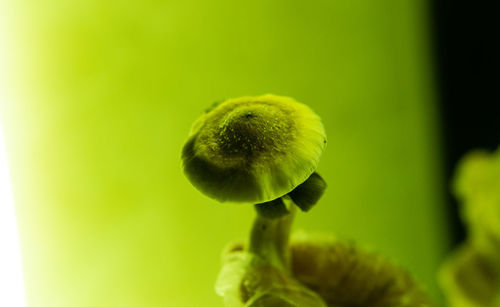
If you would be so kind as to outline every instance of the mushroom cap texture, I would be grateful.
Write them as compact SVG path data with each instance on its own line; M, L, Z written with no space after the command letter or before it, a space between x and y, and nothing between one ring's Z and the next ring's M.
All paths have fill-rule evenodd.
M214 106L196 120L182 152L182 157L185 174L194 186L208 196L222 202L260 203L272 200L287 194L304 181L315 171L326 142L326 136L320 117L307 106L288 97L267 94L255 97L244 97L227 100Z

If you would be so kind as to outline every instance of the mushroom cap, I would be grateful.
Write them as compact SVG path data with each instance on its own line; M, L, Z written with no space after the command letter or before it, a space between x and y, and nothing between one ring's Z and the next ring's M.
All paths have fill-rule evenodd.
M305 105L296 101L292 98L268 94L255 97L244 97L227 100L214 106L195 121L188 139L183 148L182 157L185 174L194 186L208 196L222 202L262 203L283 196L305 181L315 171L326 142L326 136L320 117Z

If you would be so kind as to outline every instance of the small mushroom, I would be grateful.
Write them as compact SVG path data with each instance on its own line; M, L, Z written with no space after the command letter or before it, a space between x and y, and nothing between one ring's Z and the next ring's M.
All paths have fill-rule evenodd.
M292 98L268 94L261 96L230 99L214 105L194 123L191 132L182 152L184 172L193 185L204 194L221 202L267 203L286 195L310 178L314 181L311 185L304 185L301 190L291 195L292 200L298 199L306 211L316 202L326 186L322 180L318 181L318 175L310 176L314 173L326 144L326 136L320 117L305 105L296 101ZM323 183L322 188L318 189L318 182Z
M274 271L279 279L290 277L288 239L296 207L290 203L295 203L302 211L307 211L318 201L326 187L326 183L315 171L326 143L325 132L320 118L309 107L290 98L268 94L256 97L242 97L213 104L193 125L190 135L182 151L182 157L185 174L194 186L204 194L221 202L253 203L257 212L250 234L248 249L249 262L240 267L255 268L256 264L265 271ZM325 306L317 295L292 281L294 294L283 297L283 293L290 293L291 287L272 287L276 278L259 278L269 276L258 274L250 278L244 278L245 282L252 282L250 288L266 289L266 291L248 297L248 306L289 306ZM230 288L240 282L231 276ZM226 282L221 291L225 293Z

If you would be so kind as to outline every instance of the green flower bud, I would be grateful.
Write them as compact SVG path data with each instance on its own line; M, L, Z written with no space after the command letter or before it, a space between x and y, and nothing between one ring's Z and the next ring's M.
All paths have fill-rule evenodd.
M319 117L308 107L290 98L268 94L256 97L244 97L228 100L213 106L194 123L192 130L182 152L182 156L185 174L195 187L208 196L222 202L241 202L262 203L270 201L285 195L309 178L316 168L326 143L325 131Z

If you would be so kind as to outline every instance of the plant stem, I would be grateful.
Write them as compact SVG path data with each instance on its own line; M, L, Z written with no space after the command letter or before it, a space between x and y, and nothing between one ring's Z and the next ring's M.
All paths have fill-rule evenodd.
M288 244L290 231L295 215L295 204L292 203L289 209L290 213L280 218L274 218L274 219L263 217L257 213L251 232L250 237L249 251L254 254L260 256L261 259L270 264L283 271L289 272L289 255Z

